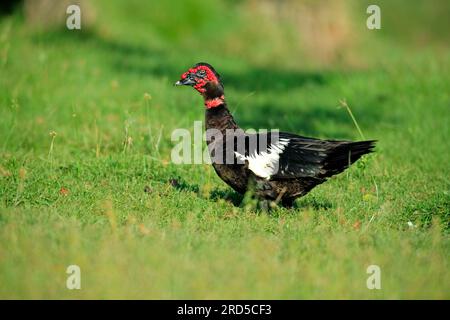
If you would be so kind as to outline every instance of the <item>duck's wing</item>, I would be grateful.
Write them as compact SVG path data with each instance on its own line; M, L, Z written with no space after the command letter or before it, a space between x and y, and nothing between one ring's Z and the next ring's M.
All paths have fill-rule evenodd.
M265 133L245 134L245 144L238 149L235 136L234 151L235 155L238 160L248 162L248 167L256 176L267 179L318 178L323 179L341 172L365 154L372 152L376 141L358 141L360 142L324 140L309 138L283 132L275 133Z

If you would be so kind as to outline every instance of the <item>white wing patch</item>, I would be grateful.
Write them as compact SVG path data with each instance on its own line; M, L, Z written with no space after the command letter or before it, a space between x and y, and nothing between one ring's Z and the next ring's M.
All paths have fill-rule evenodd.
M237 152L234 153L238 159L242 161L248 161L248 168L256 175L260 177L264 178L268 180L273 175L277 173L279 168L279 161L280 155L288 144L289 143L289 139L280 138L276 143L272 143L267 149L267 151L263 151L259 153L255 153L248 156L247 157Z

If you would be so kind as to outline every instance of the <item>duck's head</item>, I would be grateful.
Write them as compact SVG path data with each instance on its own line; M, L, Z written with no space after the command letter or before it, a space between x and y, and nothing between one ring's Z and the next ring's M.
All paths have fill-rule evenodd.
M208 108L212 108L220 105L224 103L224 89L221 80L220 76L210 64L201 62L203 63L198 63L180 76L182 78L175 83L176 86L183 86L181 85L191 86L195 89L204 97L205 101L205 106Z

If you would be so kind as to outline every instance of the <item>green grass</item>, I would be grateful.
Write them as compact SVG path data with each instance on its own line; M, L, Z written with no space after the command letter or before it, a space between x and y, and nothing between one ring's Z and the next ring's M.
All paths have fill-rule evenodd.
M276 298L359 298L370 299L417 298L450 299L450 178L449 156L450 52L444 48L412 49L384 39L358 49L368 67L354 68L339 65L313 69L299 60L294 46L279 40L292 37L283 26L262 25L259 34L236 3L212 5L202 1L190 1L179 10L173 10L173 3L141 8L141 2L132 1L127 11L117 2L104 1L98 5L98 23L92 30L83 32L55 31L38 34L25 25L20 14L0 20L0 298ZM175 165L170 163L171 133L175 128L193 128L193 121L204 119L201 98L191 90L172 86L186 68L202 60L212 63L224 77L227 100L243 128L275 128L321 138L360 139L360 135L346 109L338 102L345 98L366 138L378 140L377 153L299 199L294 210L277 209L268 214L235 206L240 198L217 177L209 165ZM73 263L81 266L82 290L66 290L66 268ZM382 290L366 289L367 267L373 264L382 267ZM176 188L170 184L171 178L180 181Z

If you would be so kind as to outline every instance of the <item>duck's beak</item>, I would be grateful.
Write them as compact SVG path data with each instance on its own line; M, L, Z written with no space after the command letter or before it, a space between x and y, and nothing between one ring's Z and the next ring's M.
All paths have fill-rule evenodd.
M194 85L195 83L195 81L187 77L184 79L182 79L178 81L174 84L176 86L187 85L191 86L189 85Z

